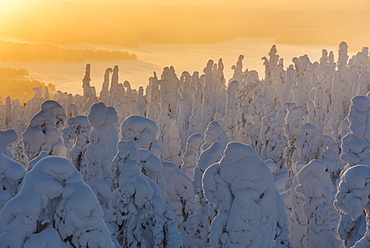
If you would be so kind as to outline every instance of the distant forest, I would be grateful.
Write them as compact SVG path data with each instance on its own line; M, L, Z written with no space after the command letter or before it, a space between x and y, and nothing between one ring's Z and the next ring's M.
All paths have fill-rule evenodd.
M54 45L39 43L35 44L4 41L0 41L0 60L53 60L64 61L87 60L133 60L137 58L136 54L132 54L125 51L118 50L98 49L82 49L62 48Z
M33 97L34 93L32 89L36 87L43 87L43 92L45 92L45 83L31 78L28 71L24 69L8 68L0 68L0 99L2 99L4 104L7 96L11 97L11 99L19 99L22 105L26 102ZM49 83L48 86L49 90L55 90L55 85Z

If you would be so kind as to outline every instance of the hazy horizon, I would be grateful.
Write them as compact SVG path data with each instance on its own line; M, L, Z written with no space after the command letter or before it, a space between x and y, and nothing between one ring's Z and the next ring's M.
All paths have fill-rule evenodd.
M20 47L5 48L9 56L0 61L0 66L27 69L36 79L55 84L59 89L79 92L81 79L84 71L84 64L91 62L94 74L93 82L99 90L105 67L112 67L116 64L121 65L121 80L129 80L135 88L141 85L145 86L154 69L159 75L164 66L174 65L179 76L183 70L202 70L209 59L217 60L223 57L226 71L236 62L238 55L242 54L246 56L246 68L259 71L262 78L262 56L266 56L271 45L277 44L278 52L285 60L285 67L291 63L291 55L299 56L307 53L317 59L322 49L331 47L335 54L340 41L346 41L351 52L361 51L362 47L369 46L370 36L370 0L354 0L350 2L342 0L314 1L305 2L289 0L277 1L272 0L254 1L231 0L227 1L165 0L158 1L146 0L115 0L111 1L63 0L42 1L38 0L15 0L11 1L0 0L0 40L20 41L35 44L46 56L40 57L37 51L33 51L33 57L22 55ZM98 61L88 59L81 53L80 58L71 55L67 62L54 55L69 47L83 49L116 49L123 52L129 51L134 56L138 55L137 60L129 61L109 59ZM62 49L53 48L53 53L48 52L51 45ZM285 47L293 50L290 52L280 50ZM240 44L240 38L247 44Z
M207 43L225 40L231 40L237 37L263 37L276 38L279 43L315 45L335 45L344 40L349 43L351 48L357 50L370 40L370 36L367 31L370 27L370 1L365 0L341 1L330 0L324 1L317 0L308 2L285 0L277 2L272 0L250 1L232 0L228 1L206 0L201 1L191 0L145 0L137 1L131 0L117 1L57 0L46 1L34 0L18 0L8 1L0 0L0 35L26 41L34 41L54 44L81 43L111 44L126 47L132 47L144 43Z

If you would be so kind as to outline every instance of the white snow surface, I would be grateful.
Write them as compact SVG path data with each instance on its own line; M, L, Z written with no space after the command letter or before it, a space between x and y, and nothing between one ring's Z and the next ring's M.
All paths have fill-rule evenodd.
M126 141L131 139L135 140L138 144L140 148L146 149L150 151L159 158L160 156L160 148L158 143L156 139L156 135L158 130L156 123L149 119L141 116L134 115L129 117L123 122L121 126L121 130L122 140Z
M139 149L137 144L132 140L128 141L120 141L118 148L118 152L113 163L115 173L118 177L118 182L111 196L109 208L109 221L114 230L114 236L122 247L181 247L183 243L181 233L177 228L177 224L174 213L169 207L165 205L161 196L161 191L157 184L142 173L139 162ZM129 150L124 148L131 147Z
M369 190L370 186L368 183L370 176L370 167L363 165L356 165L346 170L341 176L337 191L335 198L334 205L336 209L343 213L348 215L353 221L357 220L365 212L367 220L369 217L369 196L370 192ZM351 247L359 248L370 247L369 232L370 232L368 223L366 223L366 232L361 239L360 239Z
M206 199L217 207L217 215L213 220L211 225L210 242L212 247L231 247L237 245L241 247L275 247L276 244L275 239L277 220L276 196L277 192L273 183L272 175L268 168L260 159L257 153L251 146L236 142L231 142L226 146L225 154L220 161L207 168L202 180L204 187L204 191Z
M75 168L69 160L59 157L47 157L40 160L25 177L20 192L5 205L0 215L1 223L1 229L0 240L3 247L15 248L20 247L48 247L48 244L57 247L113 247L109 231L103 220L103 212L94 194L88 186L84 183L80 173Z

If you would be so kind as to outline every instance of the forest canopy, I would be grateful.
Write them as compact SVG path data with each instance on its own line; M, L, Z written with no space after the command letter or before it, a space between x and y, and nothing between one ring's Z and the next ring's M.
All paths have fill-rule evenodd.
M3 99L5 104L5 100L8 96L12 99L19 99L21 104L25 103L30 99L31 99L34 93L32 89L36 87L43 87L43 91L45 91L45 86L48 86L49 90L55 90L55 85L50 83L46 85L42 82L34 79L30 76L28 71L24 69L20 68L21 69L13 68L0 68L0 99Z
M55 60L64 61L87 60L134 60L137 58L135 54L133 54L123 51L117 49L113 50L105 49L89 49L63 48L53 45L41 43L35 43L37 44L4 41L0 41L0 60Z

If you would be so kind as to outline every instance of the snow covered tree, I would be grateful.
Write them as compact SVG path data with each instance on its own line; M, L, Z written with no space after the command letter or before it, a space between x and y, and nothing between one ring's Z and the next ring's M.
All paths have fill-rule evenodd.
M180 166L181 171L188 177L192 180L193 180L194 176L194 170L196 166L197 155L196 154L194 151L186 151L182 158L182 163Z
M146 111L147 115L146 117L156 122L160 112L160 97L159 82L156 74L155 71L153 76L149 78L149 84L147 88L146 95L148 103Z
M291 213L289 217L290 239L293 247L336 247L338 244L331 227L331 220L336 214L332 205L333 197L332 195L333 187L332 183L330 179L330 174L326 170L326 166L321 160L312 160L300 170L298 174L293 178L293 182L290 188Z
M87 64L85 69L85 73L84 77L82 81L83 82L82 87L83 88L85 101L87 101L96 97L95 87L91 86L90 83L91 79L90 75L91 71L91 65L89 64Z
M7 201L16 195L19 186L22 180L26 173L26 170L24 169L23 165L12 160L7 154L6 147L9 142L15 141L17 137L13 129L6 131L0 131L0 211Z
M28 157L30 161L31 160L38 156L40 152L45 151L50 155L62 156L66 157L66 148L62 140L61 133L64 123L66 119L66 115L64 110L61 105L57 101L49 100L44 102L41 106L41 111L34 116L31 120L25 132L22 134L25 153Z
M348 215L353 221L358 220L362 216L364 211L366 215L366 230L362 238L358 240L355 244L351 244L345 243L345 245L353 245L350 247L361 248L370 247L370 237L369 214L370 206L369 202L370 188L369 182L370 176L370 167L363 165L357 165L352 167L351 167L342 174L338 185L334 203L335 208L344 214Z
M227 145L225 154L219 162L208 167L202 179L204 188L203 189L206 199L217 207L217 215L212 221L210 237L210 243L212 247L230 247L234 246L243 247L274 247L276 244L274 240L276 235L277 217L277 191L273 183L272 175L265 163L261 161L258 155L251 146L236 142L232 142ZM285 238L280 237L280 240L288 240L286 236Z
M341 159L346 162L347 162L350 167L356 164L361 164L370 165L370 158L368 150L370 149L370 135L368 134L370 130L370 122L368 121L369 109L369 99L364 96L357 96L352 99L352 104L350 108L350 112L348 118L350 125L350 132L343 137L342 142L342 150Z
M10 129L5 131L0 131L0 138L2 139L2 143L0 146L0 151L6 155L8 157L12 159L13 158L12 149L12 145L18 138L18 136L14 129Z
M85 180L93 190L97 197L100 203L105 208L107 208L112 186L111 171L110 166L117 150L118 135L117 126L117 119L118 121L117 113L113 107L106 107L104 103L100 102L93 105L88 116L88 121L92 128L89 137L89 142L87 146L83 157L81 161L80 168L82 174Z
M286 116L284 120L283 131L284 129L284 134L287 140L288 140L288 144L284 151L284 155L286 159L286 164L288 167L293 165L293 158L295 150L294 148L294 144L300 134L300 130L302 123L302 109L294 103L285 103L284 102L283 107L286 111ZM294 171L291 171L292 167L290 167L290 174Z
M162 110L158 118L158 130L157 139L161 150L160 155L161 159L165 161L170 161L175 163L180 167L181 159L181 141L179 136L179 132L177 123L175 119L170 117L170 111L168 102L162 102Z
M88 121L92 127L89 137L90 142L87 146L84 157L86 169L86 180L88 181L94 178L105 180L110 184L110 164L116 152L116 147L118 140L118 133L116 125L117 123L117 113L113 107L106 107L104 103L100 102L93 105L88 116Z
M202 181L203 176L206 169L214 163L218 162L222 156L223 148L218 142L214 142L211 146L201 153L198 163L194 170L194 178L192 183L194 188L194 191L196 196L195 201L198 207L196 213L189 216L187 222L183 225L187 234L189 234L185 236L185 243L186 247L200 247L205 243L203 242L209 243L209 237L211 223L216 214L215 207L206 200L204 196Z
M169 202L168 201L168 188L165 180L163 174L163 164L161 160L159 158L149 151L145 149L140 148L139 151L139 156L141 168L141 172L156 183L157 183L162 193L162 197L165 203ZM136 146L134 146L131 143L127 142L123 144L129 148L125 148L128 152L128 154L130 150L135 149ZM133 146L134 148L130 148Z
M109 79L110 73L114 72L113 71L112 68L107 68L104 75L104 80L102 85L102 89L100 93L100 99L98 99L106 104L108 103L109 93Z
M160 87L160 93L161 101L163 102L167 102L168 104L168 113L170 117L171 118L175 118L178 100L180 99L180 96L178 92L180 87L180 82L176 75L175 70L173 66L169 66L171 67L165 67L161 76L161 80L159 81Z
M182 230L182 224L187 220L189 216L195 212L195 207L194 198L195 200L194 190L191 179L186 176L182 171L180 171L177 165L173 163L169 162L163 162L163 177L166 183L168 192L168 204L174 212L178 223Z
M223 118L224 126L229 140L236 140L240 139L241 128L242 126L241 113L241 109L238 109L237 100L236 95L237 97L237 92L239 84L237 81L233 81L228 85L227 92L227 100L225 110L225 114Z
M123 122L121 126L121 130L122 140L127 141L131 139L135 140L136 144L137 142L140 148L146 149L153 153L155 156L160 157L161 155L160 151L160 147L156 139L156 135L158 128L155 122L147 118L140 116L133 115L129 117Z
M194 134L187 138L185 151L182 158L182 163L180 166L181 171L185 173L192 181L194 177L194 170L196 166L200 153L200 147L204 141L201 134Z
M204 142L201 147L201 152L203 152L215 142L218 142L221 146L223 150L226 146L228 142L228 138L226 133L219 123L215 121L211 121L207 126L207 128L204 134Z
M71 147L68 152L67 156L79 171L83 163L84 155L87 149L89 142L89 135L91 130L91 126L86 116L77 116L68 120L68 125L69 127L63 130L63 134L66 133L70 134L71 143Z
M57 157L48 157L39 161L29 173L25 177L20 192L5 205L0 215L1 223L1 229L0 240L3 247L11 248L32 247L91 247L99 248L114 247L109 230L103 220L103 212L94 194L88 186L84 183L80 173L76 170L71 162L65 158Z
M118 180L114 191L111 196L109 214L108 218L114 230L114 236L122 247L181 247L183 243L181 234L177 228L177 223L173 212L169 207L165 205L161 196L161 191L156 183L141 173L141 167L139 163L139 146L132 140L130 141L120 141L118 145L118 152L114 160L114 174ZM126 150L126 143L130 143L131 150Z
M300 136L296 139L294 143L295 151L292 158L294 174L298 173L299 171L294 168L296 162L303 161L307 163L313 159L317 159L318 157L319 144L317 140L316 140L319 135L317 128L313 125L309 123L305 123L301 128Z

